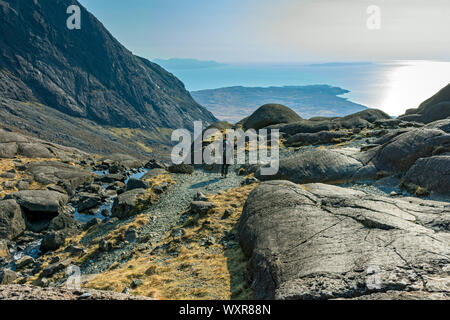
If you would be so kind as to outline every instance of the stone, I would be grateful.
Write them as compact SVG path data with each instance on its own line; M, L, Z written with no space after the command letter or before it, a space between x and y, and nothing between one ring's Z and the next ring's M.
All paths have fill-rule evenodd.
M139 279L135 280L133 280L130 286L133 289L135 289L143 284L143 281Z
M4 270L0 271L0 285L5 285L12 284L17 278L17 274L11 270L9 269L2 269Z
M85 223L84 228L84 230L87 230L93 227L101 224L102 222L102 220L98 218L94 218Z
M0 200L0 239L5 239L12 240L20 236L26 229L25 217L20 207L15 200Z
M180 164L178 165L173 165L168 168L168 170L170 173L181 174L193 174L194 170L194 167L191 165L184 164Z
M101 205L102 201L102 197L100 195L91 193L85 193L83 192L78 194L79 198L77 205L79 212L84 212L91 209L96 208Z
M58 214L64 205L67 203L68 199L67 195L62 194L58 192L45 190L29 190L25 191L21 191L14 193L10 196L22 207L30 211L34 212L53 213Z
M32 257L28 256L23 256L23 257L16 261L15 260L15 265L17 269L21 269L34 263L35 261Z
M139 203L138 200L138 196L145 194L147 190L141 189L133 189L135 190L128 191L121 194L116 198L115 197L114 203L112 209L112 217L116 217L120 219L124 219L129 217L135 214Z
M418 159L415 163L407 172L403 179L402 184L411 184L411 183L437 193L450 195L450 155L448 156L436 156Z
M2 239L0 239L0 260L2 259L8 261L10 258L10 254L8 246L8 242L6 240Z
M126 187L126 191L128 191L136 189L147 189L149 186L150 185L146 182L139 179L131 178L130 178L127 183Z
M69 267L72 261L70 260L72 259L66 259L66 260L52 264L43 269L42 274L41 272L41 277L48 278L52 276L57 273L62 271Z
M214 203L205 201L192 201L190 205L190 212L193 214L198 214L202 216L208 214L211 210L215 208L216 206Z
M267 104L262 106L258 109L250 116L244 121L243 126L244 131L251 129L258 130L271 125L291 123L303 120L300 116L288 107L278 104Z
M147 169L165 169L166 167L165 165L157 160L153 159L151 159L146 163L144 167Z
M58 249L65 244L65 240L67 235L63 232L62 231L58 231L56 232L55 231L48 233L42 240L42 242L40 246L40 250L43 252L54 251Z
M384 145L373 150L377 150L374 162L377 167L381 170L403 173L407 171L419 158L423 158L431 156L436 148L440 146L446 146L450 147L450 135L440 130L434 129L426 129L420 128L398 135Z

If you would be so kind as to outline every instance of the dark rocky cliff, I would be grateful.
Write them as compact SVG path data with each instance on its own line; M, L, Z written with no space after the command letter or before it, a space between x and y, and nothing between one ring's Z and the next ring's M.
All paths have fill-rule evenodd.
M23 102L39 102L70 116L89 119L100 125L145 129L190 127L195 119L211 123L216 121L213 115L193 100L181 81L158 65L134 55L118 42L104 27L99 21L75 0L0 0L0 97ZM69 15L65 12L70 4L78 4L81 9L81 30L69 30L65 24Z

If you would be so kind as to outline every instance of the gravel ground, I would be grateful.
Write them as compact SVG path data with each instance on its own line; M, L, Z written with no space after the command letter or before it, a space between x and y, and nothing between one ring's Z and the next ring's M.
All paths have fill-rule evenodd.
M236 174L237 166L230 167L228 178L224 179L217 173L207 172L201 169L195 171L192 175L174 174L172 176L176 183L169 188L152 207L143 213L151 216L150 222L138 231L139 238L146 238L150 236L149 242L154 245L161 241L170 229L180 221L180 213L187 210L195 195L199 192L206 194L216 194L222 191L240 186L244 178ZM126 244L120 249L100 254L94 261L82 267L82 274L92 274L104 272L114 262L124 262L128 260L130 252L135 249L139 241ZM119 223L126 224L132 220L126 220ZM85 239L82 241L88 241L91 239ZM117 224L114 228L118 228Z

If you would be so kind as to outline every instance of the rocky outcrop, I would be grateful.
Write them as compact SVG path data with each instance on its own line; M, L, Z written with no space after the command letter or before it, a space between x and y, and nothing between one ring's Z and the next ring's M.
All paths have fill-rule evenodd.
M416 109L410 109L403 115L399 117L399 119L409 121L416 121L426 123L428 123L450 117L450 83L446 86L433 96L425 101Z
M447 203L409 199L396 199L374 196L359 191L321 184L312 184L301 186L285 181L271 181L259 185L249 197L245 205L239 227L239 236L242 249L249 260L248 266L255 299L324 299L369 297L378 293L387 298L396 298L399 292L417 292L428 299L445 296L449 291L448 267L450 262L449 231L450 209Z
M258 130L265 127L272 125L279 124L283 124L295 122L303 120L302 118L289 108L283 105L277 104L266 104L257 109L252 115L247 118L243 124L243 130L253 129Z
M347 132L335 131L322 131L315 133L298 133L288 138L285 144L291 147L295 147L309 145L330 144L334 142L340 142L340 139L347 136Z
M0 200L0 239L6 239L11 240L16 238L24 232L26 228L25 217L20 207L15 200Z

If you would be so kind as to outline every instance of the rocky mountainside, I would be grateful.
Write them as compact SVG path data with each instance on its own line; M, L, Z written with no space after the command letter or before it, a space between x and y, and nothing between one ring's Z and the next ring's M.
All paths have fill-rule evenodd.
M33 1L2 0L0 5L0 96L4 101L1 107L3 125L17 126L13 119L16 114L14 110L8 110L6 106L18 103L33 104L38 103L51 108L42 113L56 120L70 118L90 120L96 125L147 130L156 130L160 128L176 128L192 126L192 121L198 120L210 123L217 121L213 115L194 101L180 80L156 64L134 55L118 42L104 27L99 21L75 0ZM66 21L69 16L66 11L71 3L81 6L81 30L71 30L67 28ZM18 127L31 133L45 137L49 128L34 128L36 123L35 118L27 119L28 127ZM103 141L97 145L108 144L107 139ZM78 135L71 131L71 135ZM77 146L73 140L71 144Z

